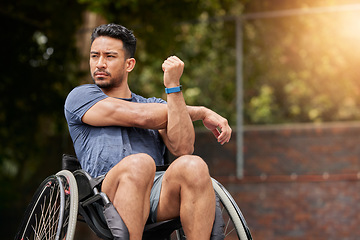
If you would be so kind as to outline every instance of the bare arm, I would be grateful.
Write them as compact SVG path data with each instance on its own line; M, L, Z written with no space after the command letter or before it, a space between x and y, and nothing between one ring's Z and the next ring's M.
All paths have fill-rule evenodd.
M167 103L168 109L167 124L167 128L159 131L164 141L170 152L176 156L179 156L187 154L192 154L194 150L195 134L194 129L191 118L188 111L182 92L175 93L171 93L167 95ZM180 82L180 78L183 72L184 63L178 58L174 56L165 60L162 66L164 73L164 83L165 87L170 88L179 86Z
M168 147L170 146L167 134L169 129L167 128L168 122L168 107L166 104L152 103L134 103L114 98L109 97L97 103L86 112L82 119L84 123L94 126L116 126L135 127L151 129L158 129L162 136ZM186 109L192 121L202 120L205 127L212 131L218 142L222 144L230 141L232 131L226 119L209 109L199 106L187 106ZM178 96L174 94L170 94L170 105L174 104L176 107L179 103L175 100L183 96L180 94ZM185 134L187 133L180 130L182 129L176 127L177 125L175 120L174 123L173 121L174 127L168 132L180 131L176 134ZM178 112L172 108L173 110L172 115L176 117ZM191 140L186 140L193 144L191 135ZM181 122L181 117L176 122ZM184 104L182 102L180 99L180 104ZM192 129L189 130L192 134ZM193 151L191 148L189 152Z
M197 106L187 106L187 108L193 122L194 121L201 120L206 128L210 130L214 135L218 142L222 144L222 145L230 141L232 130L228 123L227 119L226 119L215 112L205 107Z
M192 154L194 149L195 135L194 128L192 122L193 121L201 120L206 128L212 132L219 143L224 144L230 141L232 130L227 120L215 112L207 108L194 106L186 106L182 93L178 92L179 93L172 93L167 95L168 107L168 121L167 128L159 131L162 136L165 143L170 151L176 156L187 154ZM179 81L183 68L183 63L176 57L171 57L166 60L163 65L164 75L164 83L166 87L175 87L179 85Z
M94 126L113 126L136 127L150 129L161 129L166 127L167 123L167 108L166 104L156 103L137 103L129 102L119 99L109 97L100 101L90 108L83 116L82 121L87 124Z

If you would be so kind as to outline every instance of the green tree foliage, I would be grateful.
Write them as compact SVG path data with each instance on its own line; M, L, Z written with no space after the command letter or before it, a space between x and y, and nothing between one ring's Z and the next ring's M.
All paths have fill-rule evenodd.
M60 154L56 163L53 159L49 160L51 153L62 144L50 145L52 138L62 132L66 131L63 114L63 106L66 94L75 84L74 80L77 74L76 64L75 31L81 23L82 6L74 1L38 1L20 0L14 1L2 0L0 4L1 40L2 55L1 60L2 66L0 86L0 182L1 189L0 206L2 223L9 221L12 225L2 224L2 239L12 239L18 218L16 209L22 212L25 205L29 200L28 192L34 193L34 188L45 176L53 173L61 167ZM11 209L11 212L4 212L5 209Z
M360 51L357 46L360 41L360 29L358 23L360 19L360 10L354 11L307 14L270 18L246 20L244 25L245 47L244 66L246 117L247 123L258 124L289 122L316 122L354 120L359 120L360 114L358 106L360 101L358 77L360 73L357 64L360 60ZM246 7L247 13L294 9L310 9L316 7L341 6L342 1L278 1L256 1L249 3Z

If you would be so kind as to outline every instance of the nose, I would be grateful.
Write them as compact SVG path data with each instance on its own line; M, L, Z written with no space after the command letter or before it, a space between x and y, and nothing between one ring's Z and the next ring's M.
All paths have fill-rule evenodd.
M97 68L100 69L105 69L106 67L106 59L104 57L100 56L98 61L96 65Z

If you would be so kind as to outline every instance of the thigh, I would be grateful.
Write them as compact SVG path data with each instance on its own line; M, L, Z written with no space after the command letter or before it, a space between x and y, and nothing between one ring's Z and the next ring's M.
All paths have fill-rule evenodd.
M163 177L162 185L161 190L157 213L157 221L161 221L174 218L180 216L181 195L186 187L188 189L195 187L194 186L202 188L203 184L201 183L206 183L211 182L209 173L208 168L206 164L200 157L192 155L187 155L180 157L173 162L166 171Z
M170 166L169 169L164 173L162 181L161 190L159 198L159 200L157 208L157 216L156 220L158 221L162 221L174 218L180 216L180 185L176 180L175 182L172 173Z
M122 179L127 179L127 180L131 179L131 183L135 185L143 185L152 184L152 180L154 176L155 170L155 164L153 159L149 155L145 154L135 154L126 157L114 166L106 175L104 180L102 184L102 191L111 196L114 196L118 186Z
M180 216L180 203L181 185L186 181L188 173L188 169L191 164L188 160L193 158L193 156L184 156L175 160L169 167L165 172L163 177L160 196L159 201L157 212L157 221L161 221L175 218Z

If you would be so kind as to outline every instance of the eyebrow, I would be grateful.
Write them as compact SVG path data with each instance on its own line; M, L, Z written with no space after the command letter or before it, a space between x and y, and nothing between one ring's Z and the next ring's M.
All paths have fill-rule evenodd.
M118 55L118 53L114 51L109 51L104 53L107 55ZM99 54L99 52L95 51L91 51L90 54Z
M110 51L109 52L105 52L105 54L110 55L110 54L113 55L118 55L118 52Z

